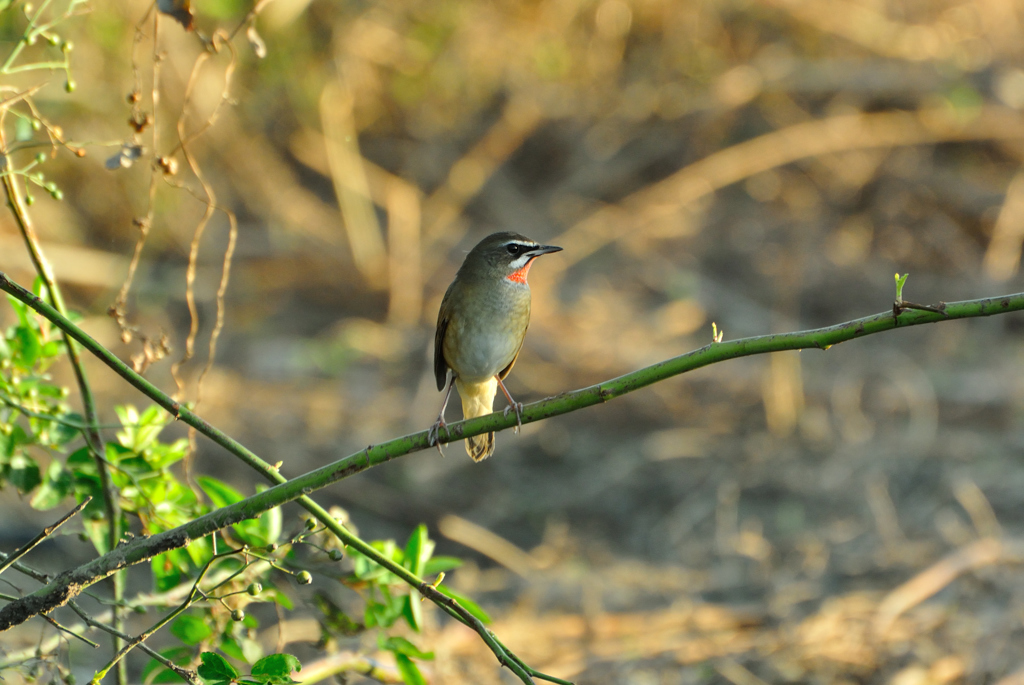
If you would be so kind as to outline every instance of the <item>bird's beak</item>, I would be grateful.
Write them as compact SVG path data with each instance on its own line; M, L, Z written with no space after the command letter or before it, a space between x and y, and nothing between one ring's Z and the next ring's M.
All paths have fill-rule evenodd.
M528 251L528 254L532 257L536 257L545 254L561 251L563 248L558 246L548 245L541 245Z

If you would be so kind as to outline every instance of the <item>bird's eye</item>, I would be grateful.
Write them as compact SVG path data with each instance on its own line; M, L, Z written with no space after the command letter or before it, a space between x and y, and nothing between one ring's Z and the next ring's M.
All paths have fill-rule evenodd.
M507 249L510 254L514 256L521 254L525 249L522 245L515 243L511 243L507 245Z

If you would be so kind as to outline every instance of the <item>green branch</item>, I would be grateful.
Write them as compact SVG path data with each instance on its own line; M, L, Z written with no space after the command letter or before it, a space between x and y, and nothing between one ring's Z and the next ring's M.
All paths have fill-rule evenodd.
M463 608L406 569L390 561L338 523L306 495L332 483L388 461L431 446L426 430L376 445L288 481L256 455L156 388L47 304L0 273L0 288L23 302L57 325L132 384L181 420L203 433L276 483L274 487L165 532L136 539L83 566L63 572L43 588L0 609L0 631L60 606L90 585L119 570L188 543L234 523L249 519L292 500L297 500L344 542L395 574L454 617L477 630L503 665L509 666L524 683L543 676L524 667L495 637ZM523 424L567 413L604 402L665 379L724 360L763 353L810 348L824 349L848 340L901 327L1024 310L1024 293L946 304L923 310L904 311L900 305L891 311L816 330L716 342L692 352L650 366L611 380L524 406L522 414ZM446 442L515 426L516 416L499 413L455 423L440 431L440 440Z
M87 427L82 433L93 454L104 499L104 507L109 523L107 541L107 549L113 549L121 538L121 514L117 494L113 485L108 466L103 459L102 438L98 428L99 418L91 388L78 348L69 332L62 328L62 335L79 390ZM7 175L2 179L9 206L15 218L34 266L56 311L63 316L66 311L66 307L51 266L41 249L18 182L14 177ZM113 597L118 604L123 599L125 580L123 574L116 574L112 580ZM119 631L124 631L124 613L115 606L112 626ZM117 670L117 683L123 685L127 682L127 669L123 666ZM115 636L113 642L115 652L122 648L121 639ZM13 164L10 155L5 153L3 159L8 165ZM0 130L0 140L4 132Z
M451 616L476 631L503 665L507 665L525 683L533 683L530 673L513 653L503 647L472 613L402 566L395 563L349 531L306 494L335 481L329 480L318 486L303 483L280 492L281 500L267 500L264 507L256 509L236 508L247 503L252 506L252 498L204 516L176 529L148 538L138 539L95 560L99 565L92 571L83 572L86 566L66 572L29 597L37 598L20 608L11 603L0 610L0 632L37 614L51 610L46 605L60 606L86 587L117 570L148 559L160 553L186 545L191 541L236 522L257 516L263 512L295 499L344 544L355 549L409 584ZM50 305L0 272L0 289L30 306L99 358L127 381L178 419L191 426L242 460L272 483L291 484L273 466L163 392L129 367ZM121 553L142 540L152 541L156 538L162 538L129 562ZM210 516L229 510L234 519L218 518L215 522ZM280 485L261 494L277 491Z

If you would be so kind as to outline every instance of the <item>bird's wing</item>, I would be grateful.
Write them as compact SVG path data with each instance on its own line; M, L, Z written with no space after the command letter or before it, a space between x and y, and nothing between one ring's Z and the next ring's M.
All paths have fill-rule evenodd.
M439 391L444 390L447 379L447 374L449 366L444 356L443 346L445 337L450 320L449 301L452 290L452 285L446 292L439 311L434 344L434 370L437 387Z

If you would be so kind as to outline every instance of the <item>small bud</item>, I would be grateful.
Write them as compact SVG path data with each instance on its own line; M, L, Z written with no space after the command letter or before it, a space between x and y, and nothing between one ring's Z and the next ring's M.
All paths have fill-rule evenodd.
M52 182L45 182L44 187L47 191L48 192L53 193L56 189L57 191L57 186L54 182L50 181Z
M343 553L337 549L333 549L329 551L328 555L331 560L336 562L343 560Z
M64 41L61 46L61 50L66 53L72 51L74 47L74 43L71 41Z
M55 34L51 34L46 37L48 42L53 46L57 46L61 40L59 35Z
M52 198L57 201L62 201L64 197L63 193L60 189L56 189L50 192Z
M73 92L76 88L76 82L70 79L65 83L65 91L69 93Z
M30 206L34 205L35 200L34 196L29 193L30 194L26 194L26 203Z
M309 572L304 570L297 574L296 578L297 582L301 585L309 585L312 581L312 577Z
M139 614L145 614L149 612L146 606L140 605L136 605L133 609L134 613Z
M271 553L275 552L278 548L278 544L274 543L273 543L266 545L266 552Z
M178 168L178 163L176 158L161 157L156 160L158 165L166 175L173 176L177 174Z
M314 518L310 517L305 520L305 528L310 531L314 530L318 524Z
M47 156L44 152L40 152L35 156L35 161L39 164L41 164L45 162L47 158Z
M42 122L41 121L37 119L33 119L31 123L31 128L32 126L33 131L37 131L41 130L42 126Z
M260 594L263 590L262 585L258 582L254 582L249 585L247 589L247 593L251 596L256 596Z
M245 620L245 612L240 609L236 609L232 611L231 616L232 620L238 622Z

